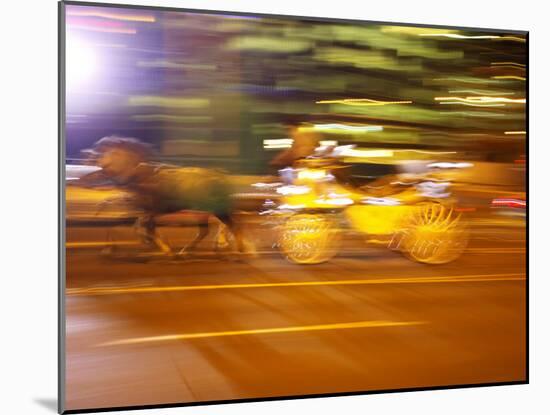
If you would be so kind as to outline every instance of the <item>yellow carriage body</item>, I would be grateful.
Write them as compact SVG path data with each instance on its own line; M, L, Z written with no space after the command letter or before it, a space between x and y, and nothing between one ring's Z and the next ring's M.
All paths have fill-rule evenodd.
M398 231L403 227L406 217L411 214L415 207L403 205L395 206L381 206L359 205L355 205L345 209L345 215L351 227L359 232L367 234L386 235L391 235Z

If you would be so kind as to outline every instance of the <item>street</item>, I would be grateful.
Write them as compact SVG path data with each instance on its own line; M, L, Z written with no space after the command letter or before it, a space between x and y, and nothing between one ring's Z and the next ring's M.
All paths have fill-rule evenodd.
M106 5L63 4L60 9L59 116L60 182L62 326L60 410L82 410L407 389L526 381L528 146L528 31L350 21L333 19Z
M99 237L106 229L68 229L66 317L67 409L92 408L208 401L497 382L520 381L526 378L525 353L526 323L525 227L515 226L495 226L474 231L468 251L454 263L436 266L416 264L382 247L363 245L343 252L328 263L310 266L292 265L277 253L263 250L256 258L230 259L199 253L183 260L158 259L145 261L102 257L92 243L79 245L76 241Z

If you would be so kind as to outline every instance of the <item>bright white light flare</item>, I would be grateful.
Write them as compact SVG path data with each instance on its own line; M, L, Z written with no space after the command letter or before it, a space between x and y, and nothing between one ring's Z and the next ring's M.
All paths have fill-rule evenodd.
M84 42L72 36L68 36L66 46L66 75L67 89L70 90L75 87L80 86L89 82L96 75L98 66L97 58L96 54L91 45Z

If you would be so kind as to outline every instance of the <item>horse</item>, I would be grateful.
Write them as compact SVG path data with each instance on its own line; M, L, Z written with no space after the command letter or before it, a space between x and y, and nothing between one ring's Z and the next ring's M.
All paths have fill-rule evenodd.
M159 236L156 229L159 216L184 211L198 212L195 216L199 231L194 240L186 247L181 250L180 254L190 252L210 233L213 216L226 226L235 239L238 251L244 254L245 246L241 230L233 219L234 205L231 197L232 187L229 176L220 170L208 168L186 167L154 163L150 161L152 151L149 145L135 138L115 136L107 136L97 141L89 153L93 155L95 164L102 169L93 175L102 176L128 192L133 196L131 200L143 213L136 221L136 227L141 240L149 245L154 245L164 254L171 255L172 251L168 244Z

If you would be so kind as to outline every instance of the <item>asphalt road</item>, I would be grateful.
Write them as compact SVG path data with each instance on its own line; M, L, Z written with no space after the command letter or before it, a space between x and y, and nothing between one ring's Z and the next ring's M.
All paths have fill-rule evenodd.
M239 261L216 258L206 254L183 260L140 260L102 258L91 240L106 230L68 229L66 319L67 345L67 409L74 409L345 392L524 380L526 375L525 356L526 319L525 228L517 225L479 229L474 235L470 248L460 259L448 265L430 266L413 263L396 253L375 246L345 251L326 265L292 266L273 251Z

